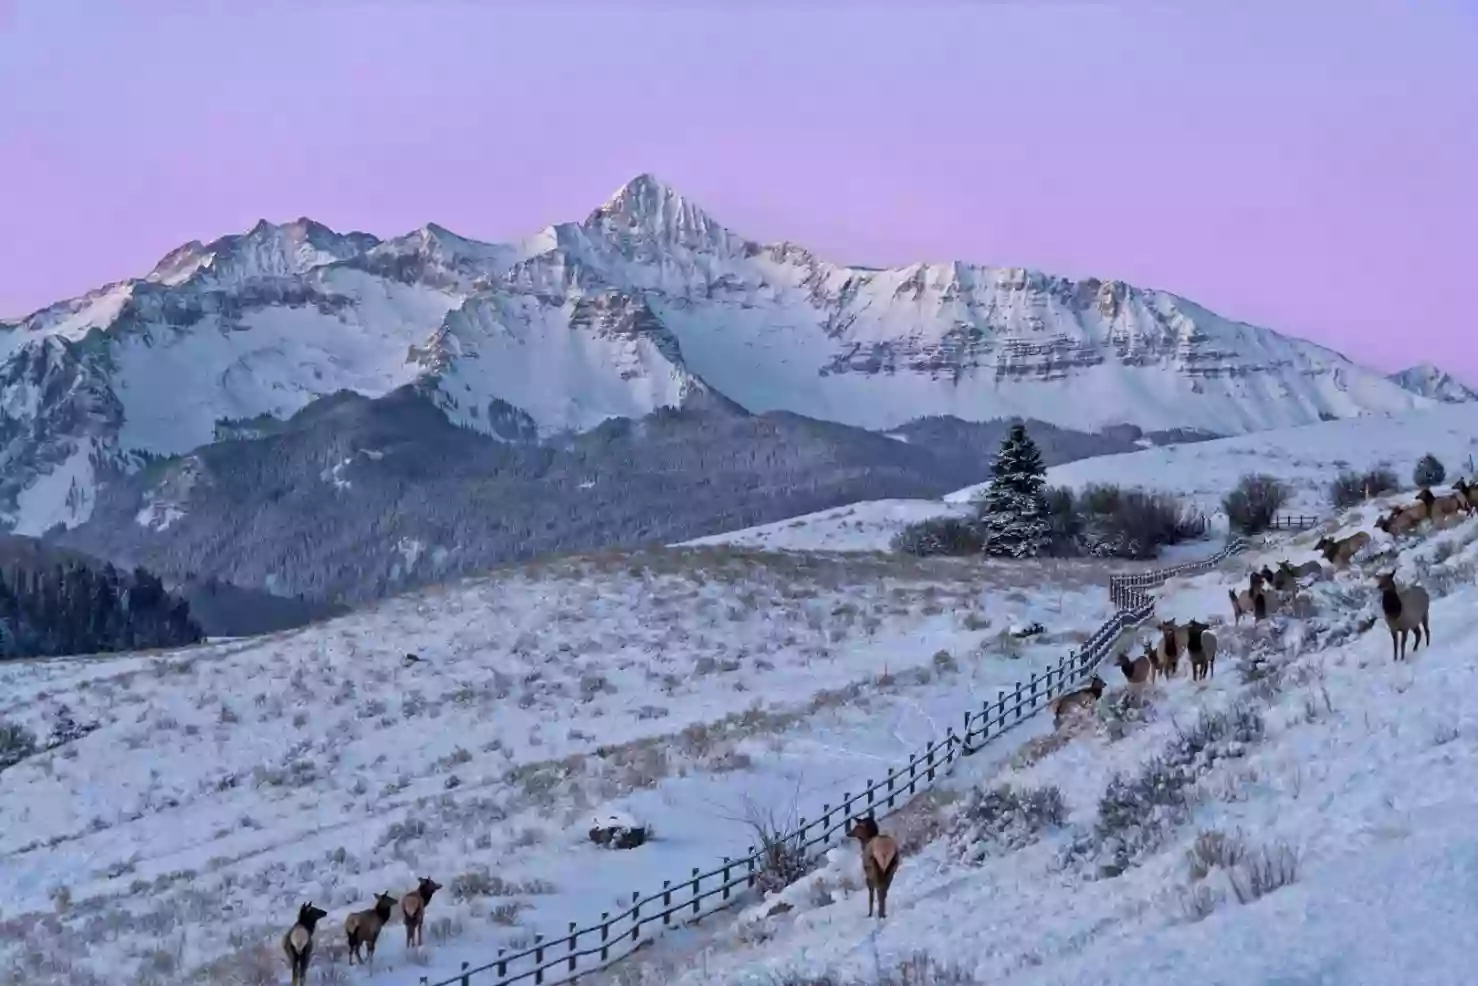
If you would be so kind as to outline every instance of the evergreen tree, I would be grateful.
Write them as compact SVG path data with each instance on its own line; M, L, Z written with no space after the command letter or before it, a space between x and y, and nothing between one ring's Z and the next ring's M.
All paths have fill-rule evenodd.
M1023 424L1017 423L1012 427L991 467L992 479L978 502L978 517L985 553L992 556L1021 558L1034 557L1044 552L1051 544L1051 527L1045 488L1045 468L1038 448L1027 434Z

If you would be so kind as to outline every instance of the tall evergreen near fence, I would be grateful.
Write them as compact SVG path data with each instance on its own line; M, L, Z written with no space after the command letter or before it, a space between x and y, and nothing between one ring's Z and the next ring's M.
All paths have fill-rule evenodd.
M992 480L977 502L979 526L986 555L1001 557L1028 558L1046 553L1051 543L1052 535L1045 485L1045 469L1039 449L1027 433L1024 424L1016 423L1004 440L991 468Z

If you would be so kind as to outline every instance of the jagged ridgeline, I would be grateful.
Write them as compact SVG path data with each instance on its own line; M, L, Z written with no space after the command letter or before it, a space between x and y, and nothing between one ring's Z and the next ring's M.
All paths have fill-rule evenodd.
M512 243L479 243L432 224L394 239L335 231L306 217L180 247L147 272L0 325L0 532L35 535L64 530L57 543L104 558L142 564L173 584L199 575L310 602L357 601L537 554L677 541L874 497L932 496L982 480L1006 419L1050 422L1085 455L1134 449L1115 432L1229 434L1430 406L1430 399L1322 347L1219 316L1180 296L1114 281L954 262L876 269L832 263L793 243L760 243L730 229L655 176L640 175L579 221L558 223ZM1421 373L1410 385L1441 389L1442 380ZM1028 425L1051 465L1044 427Z
M192 619L187 601L167 591L159 577L140 567L127 572L73 553L44 549L28 539L0 538L0 659L81 654L181 646L202 640L202 628Z

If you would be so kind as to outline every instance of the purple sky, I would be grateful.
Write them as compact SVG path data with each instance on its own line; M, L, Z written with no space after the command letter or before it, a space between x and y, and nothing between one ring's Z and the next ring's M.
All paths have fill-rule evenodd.
M631 175L651 170L687 193L728 226L759 239L793 239L831 259L876 264L948 258L1123 279L1184 294L1222 313L1319 340L1384 369L1428 357L1478 382L1474 289L1478 278L1478 8L1472 0L993 2L806 0L587 0L377 0L0 0L0 314L17 315L106 281L143 273L177 244L307 214L332 226L395 235L432 220L477 239L504 239L585 214Z

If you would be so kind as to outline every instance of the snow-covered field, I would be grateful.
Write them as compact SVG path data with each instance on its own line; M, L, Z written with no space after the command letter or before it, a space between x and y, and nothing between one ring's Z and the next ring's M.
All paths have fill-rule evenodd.
M1451 478L1478 474L1478 402L1387 417L1373 416L1256 433L1232 438L1077 460L1048 470L1048 483L1079 488L1091 483L1111 483L1173 491L1210 516L1220 511L1220 501L1244 473L1265 472L1284 480L1294 493L1286 512L1329 516L1328 486L1343 468L1363 470L1387 464L1403 483L1409 483L1414 464L1429 451L1445 462ZM695 544L724 544L780 550L885 550L894 534L911 523L933 517L968 512L969 502L983 486L973 486L945 496L944 501L916 500L867 501L697 540Z
M892 889L887 922L869 920L855 844L832 850L826 865L799 884L682 944L670 944L597 981L672 986L912 984L1099 984L1240 986L1252 983L1443 986L1467 982L1478 935L1478 666L1478 519L1395 543L1380 532L1351 569L1307 587L1286 610L1259 627L1215 626L1221 641L1215 676L1203 685L1182 677L1154 686L1135 716L1116 669L1095 720L1067 742L1051 738L1047 716L1029 723L1013 756L973 757L917 806L883 822L899 834L907 853ZM1167 584L1158 592L1157 615L1198 616L1216 625L1229 614L1225 591L1254 564L1307 558L1310 532L1229 561L1223 570ZM1433 646L1398 664L1379 614L1374 575L1394 569L1401 584L1422 584L1432 596ZM1379 504L1340 518L1339 531L1370 530ZM1001 785L1038 799L980 798ZM1061 795L1061 816L1045 808L1044 788Z
M50 985L285 982L277 941L303 899L328 908L317 960L325 976L342 976L342 918L381 890L403 893L427 873L448 886L430 907L426 953L407 956L397 929L382 942L376 975L354 970L353 982L393 983L447 969L588 918L751 842L750 806L804 815L905 759L982 701L1064 654L1108 617L1107 566L1093 563L996 564L977 560L912 560L896 556L779 554L721 548L594 556L518 568L396 600L300 631L161 654L0 663L0 721L27 729L44 746L67 706L71 719L101 727L0 771L0 984ZM586 838L592 817L624 810L654 825L656 840L636 853L598 850ZM1022 643L1003 631L1039 620L1049 632Z

